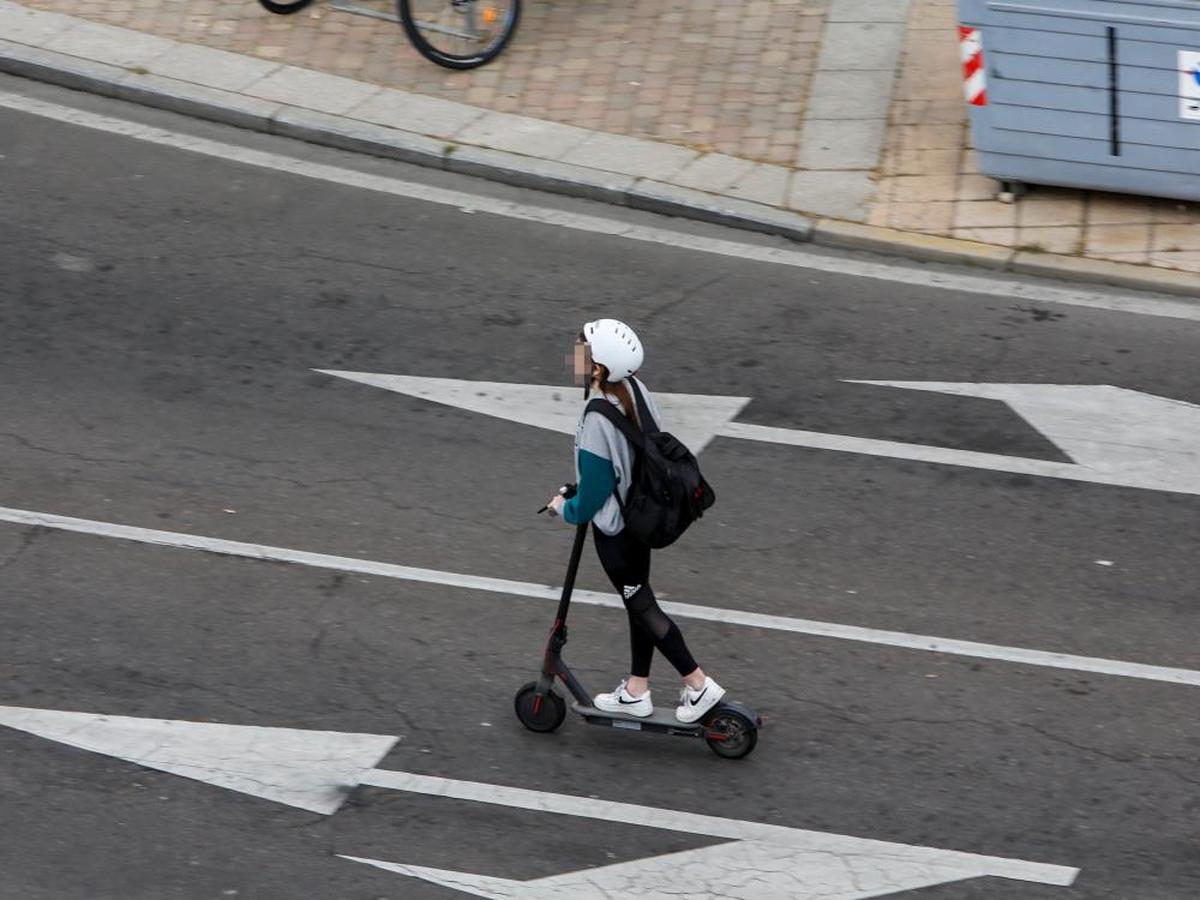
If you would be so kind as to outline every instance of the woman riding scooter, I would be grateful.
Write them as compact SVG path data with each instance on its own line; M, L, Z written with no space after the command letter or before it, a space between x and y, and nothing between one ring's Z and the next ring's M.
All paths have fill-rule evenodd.
M681 675L684 682L675 716L682 723L696 722L721 700L726 691L697 665L677 625L660 609L649 583L651 549L626 532L621 512L631 483L636 451L610 420L585 408L577 426L575 443L576 493L570 500L556 494L546 505L572 526L591 522L597 553L606 574L622 598L629 618L631 655L630 674L610 693L596 695L593 701L596 708L645 718L653 714L648 678L656 646ZM631 422L642 428L631 386L644 358L643 348L633 329L614 319L602 319L585 324L576 341L574 361L576 381L585 387L585 403L593 391L613 403ZM661 428L661 417L649 393L639 380L637 384L656 427Z

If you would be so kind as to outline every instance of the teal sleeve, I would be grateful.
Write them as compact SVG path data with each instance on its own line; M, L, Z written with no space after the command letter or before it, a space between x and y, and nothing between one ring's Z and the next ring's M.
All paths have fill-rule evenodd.
M609 460L585 450L579 450L578 455L579 481L576 495L565 503L562 510L563 519L574 526L590 521L598 513L616 487L615 469Z

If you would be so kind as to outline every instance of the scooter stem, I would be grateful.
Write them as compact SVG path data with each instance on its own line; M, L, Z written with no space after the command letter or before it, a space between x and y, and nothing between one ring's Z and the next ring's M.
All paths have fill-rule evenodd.
M580 564L585 540L588 529L590 523L585 522L577 526L571 555L564 583L556 620L559 628L565 628L565 624L578 569Z

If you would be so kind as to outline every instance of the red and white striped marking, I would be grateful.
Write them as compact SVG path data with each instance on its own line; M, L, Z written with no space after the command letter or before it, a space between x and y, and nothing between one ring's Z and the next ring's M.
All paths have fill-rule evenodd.
M984 65L982 37L978 29L959 25L960 49L964 72L964 91L966 100L970 105L983 106L987 105L986 84L986 74Z

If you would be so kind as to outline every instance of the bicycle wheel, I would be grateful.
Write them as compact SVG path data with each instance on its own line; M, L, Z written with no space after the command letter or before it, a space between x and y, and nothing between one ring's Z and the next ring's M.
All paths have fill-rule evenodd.
M520 13L520 0L398 0L399 16L408 37L415 48L430 61L450 69L469 69L481 66L493 59L503 50L515 31Z
M259 0L260 4L267 10L278 15L287 15L297 12L306 7L313 1L311 0Z

